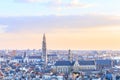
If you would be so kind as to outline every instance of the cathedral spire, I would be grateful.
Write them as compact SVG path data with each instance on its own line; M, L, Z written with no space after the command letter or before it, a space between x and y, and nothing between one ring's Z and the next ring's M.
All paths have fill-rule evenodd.
M73 58L73 56L70 49L68 51L68 60L72 62Z
M43 41L46 42L45 32L43 35Z
M47 64L47 52L46 45L46 41L45 32L43 35L42 48L42 59L44 59L45 63L46 66Z

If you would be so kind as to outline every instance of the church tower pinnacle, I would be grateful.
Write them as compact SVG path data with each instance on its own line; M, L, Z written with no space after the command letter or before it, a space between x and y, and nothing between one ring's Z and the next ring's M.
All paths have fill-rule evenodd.
M43 34L43 38L42 45L42 59L44 59L45 63L46 66L47 64L47 52L46 43L46 39L45 34Z
M68 60L72 62L73 58L73 56L70 49L68 51Z

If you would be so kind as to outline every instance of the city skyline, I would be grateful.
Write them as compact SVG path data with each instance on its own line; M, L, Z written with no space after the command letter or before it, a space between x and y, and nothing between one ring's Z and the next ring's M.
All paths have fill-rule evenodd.
M52 0L1 0L0 3L0 49L41 49L42 41L42 36L44 32L46 35L47 41L47 48L50 49L63 49L68 50L66 49L79 50L119 50L120 46L120 37L119 39L120 31L120 9L119 11L120 5L119 6L120 1L118 0L115 1L113 0L106 1L102 0Z

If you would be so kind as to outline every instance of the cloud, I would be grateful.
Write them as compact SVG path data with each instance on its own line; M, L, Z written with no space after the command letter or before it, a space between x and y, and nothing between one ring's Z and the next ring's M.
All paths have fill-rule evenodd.
M94 5L90 4L85 4L81 2L78 0L71 0L71 1L68 6L65 7L72 8L72 7L75 8L73 7L81 8L92 7Z
M66 15L68 11L69 13L70 11L70 14L74 12L75 10L81 13L80 10L81 9L91 8L97 6L95 4L87 3L83 3L78 0L70 0L67 2L64 1L66 0L62 1L64 0L55 0L57 1L50 2L46 5L47 7L47 9L49 9L53 10L57 12L55 15L61 15L59 16L64 15ZM78 14L77 12L76 14ZM67 11L67 12L66 13L66 11ZM71 13L71 11L72 11L72 12ZM62 14L63 13L65 14Z
M32 3L39 2L39 3L48 2L50 0L16 0L14 1L21 2L28 2Z
M36 33L41 32L39 33L47 32L51 32L55 30L56 29L62 29L66 28L71 29L79 29L89 27L98 27L102 26L100 27L111 26L120 26L120 18L112 16L108 16L94 15L85 15L81 16L44 16L28 17L12 17L4 18L0 18L0 24L2 24L1 31L1 32L5 30L8 32L27 32L25 33L30 32ZM8 27L7 27L3 25L8 25Z
M6 25L1 25L0 23L0 33L5 33L8 26Z
M34 3L38 3L44 5L44 7L52 9L60 10L64 9L68 9L79 8L86 8L94 6L93 4L87 4L83 3L78 0L14 0L18 2L23 2Z
M64 9L68 9L81 8L86 8L94 6L93 4L87 4L83 3L78 0L71 0L67 1L63 0L54 0L50 2L47 4L50 8L52 8L60 10Z

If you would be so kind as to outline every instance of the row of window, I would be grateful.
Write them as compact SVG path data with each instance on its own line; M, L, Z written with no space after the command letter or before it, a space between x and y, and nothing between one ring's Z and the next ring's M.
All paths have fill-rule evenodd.
M79 70L86 69L96 69L96 67L91 66L93 67L89 66L84 67L86 66L82 67L75 67L72 69L77 70L81 69ZM65 67L61 67L63 68L57 68L57 72L68 72L69 68Z
M68 70L68 67L63 67L61 68L57 68L57 72L68 72L69 68Z

